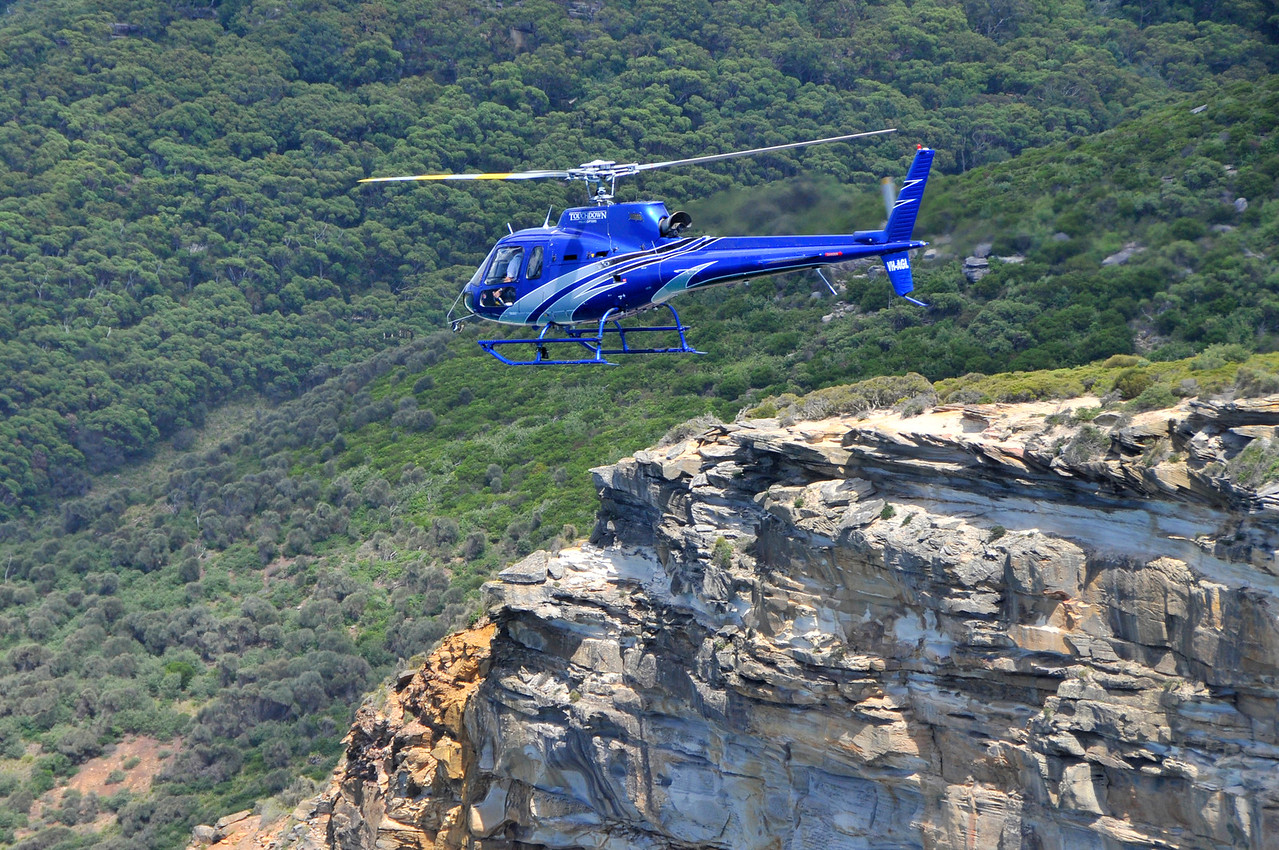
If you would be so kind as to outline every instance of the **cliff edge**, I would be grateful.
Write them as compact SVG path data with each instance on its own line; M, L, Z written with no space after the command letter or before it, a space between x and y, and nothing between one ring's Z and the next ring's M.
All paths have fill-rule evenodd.
M646 850L674 848L1279 848L1279 505L1264 482L1279 459L1279 397L1232 403L1192 403L1130 419L1087 415L1058 404L955 406L908 418L889 413L797 423L741 421L594 471L602 503L591 543L556 553L535 553L485 586L487 617L481 627L449 639L423 666L400 677L383 705L361 708L331 789L260 846Z

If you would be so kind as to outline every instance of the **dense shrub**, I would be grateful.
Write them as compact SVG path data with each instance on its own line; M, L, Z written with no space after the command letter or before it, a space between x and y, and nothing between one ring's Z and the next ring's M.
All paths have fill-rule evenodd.
M1279 441L1261 438L1252 441L1226 464L1226 474L1234 482L1244 487L1255 488L1279 479Z
M903 402L909 402L919 407L937 403L937 395L930 381L916 373L910 373L902 376L888 376L872 378L854 384L818 390L801 397L786 395L765 400L760 407L747 412L747 416L768 413L775 415L786 415L798 420L820 419L831 416L860 413L868 410L891 408Z
M1085 424L1064 444L1061 453L1062 458L1069 464L1076 465L1100 459L1109 449L1111 440L1107 434L1094 426Z

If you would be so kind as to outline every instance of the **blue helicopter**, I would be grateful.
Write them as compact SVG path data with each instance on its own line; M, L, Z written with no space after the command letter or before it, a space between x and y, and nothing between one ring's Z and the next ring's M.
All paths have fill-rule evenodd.
M614 365L607 357L633 354L702 353L688 345L685 326L668 300L681 293L773 274L814 268L834 293L821 268L861 257L881 256L894 292L916 304L927 306L909 296L913 286L909 252L928 243L912 239L912 232L935 151L920 146L899 193L883 181L888 215L885 228L840 235L748 237L684 236L692 218L682 210L671 214L661 201L614 203L616 179L652 169L695 164L895 132L888 129L642 165L596 160L571 169L469 174L434 174L364 179L359 182L564 179L585 181L593 197L593 205L565 210L552 228L549 213L543 227L514 231L499 240L460 293L448 315L455 332L471 317L540 330L536 338L478 340L484 350L507 365ZM673 324L623 326L623 321L656 307L669 310ZM558 353L566 343L580 357L551 356L551 345ZM652 334L665 334L669 345L646 345ZM453 318L459 300L469 313Z

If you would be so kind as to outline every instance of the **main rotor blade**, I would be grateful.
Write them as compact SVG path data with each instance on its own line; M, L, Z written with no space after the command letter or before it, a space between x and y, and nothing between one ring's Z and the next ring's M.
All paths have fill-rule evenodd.
M428 181L495 180L507 181L554 178L583 180L590 184L599 184L642 171L681 165L705 163L807 146L848 140L896 132L895 127L819 139L788 143L746 150L655 163L635 164L619 164L613 161L597 160L569 170L538 170L498 173L442 174L363 178L358 183ZM601 184L602 198L611 197L611 192L604 192Z
M636 172L679 165L697 164L806 146L847 140L896 132L896 127L882 130L864 132L820 139L789 143L728 153L711 155L656 163L639 164L633 167Z
M542 170L534 171L499 173L442 174L431 174L408 176L365 178L358 181L360 183L422 181L459 180L524 180L548 178L559 178L566 179L570 176L569 172L560 170Z

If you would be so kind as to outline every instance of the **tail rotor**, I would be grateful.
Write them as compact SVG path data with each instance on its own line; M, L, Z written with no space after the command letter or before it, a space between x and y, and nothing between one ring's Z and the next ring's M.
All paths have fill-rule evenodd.
M897 199L897 190L894 180L890 177L884 177L881 181L881 192L885 208L885 224L892 213L894 205Z

